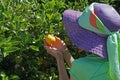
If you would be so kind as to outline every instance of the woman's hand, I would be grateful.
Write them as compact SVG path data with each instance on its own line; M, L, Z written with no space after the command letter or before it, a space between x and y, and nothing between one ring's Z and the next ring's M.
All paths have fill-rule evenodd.
M52 55L52 56L56 58L58 68L59 74L59 80L69 80L69 78L67 74L67 72L64 65L64 61L63 57L64 59L62 51L64 51L66 49L66 45L65 44L60 38L56 37L54 38L56 38L56 42L54 44L50 45L47 44L45 40L44 41L44 46L48 53Z
M60 52L64 53L67 52L65 51L69 49L67 47L65 43L65 42L58 37L56 37L57 42L56 40L57 43L52 45L57 48Z
M49 54L50 54L58 60L59 59L63 59L64 58L68 65L71 67L72 63L74 60L74 59L70 53L67 47L66 46L66 45L63 40L59 39L61 38L56 37L57 42L56 40L57 43L54 44L50 46L51 45L47 45L46 41L44 39L44 44L45 48Z
M52 55L53 57L58 58L62 56L62 52L65 51L66 47L67 48L64 42L62 41L64 40L59 39L61 38L55 37L56 39L56 43L52 44L53 45L48 45L44 39L44 46L48 53Z

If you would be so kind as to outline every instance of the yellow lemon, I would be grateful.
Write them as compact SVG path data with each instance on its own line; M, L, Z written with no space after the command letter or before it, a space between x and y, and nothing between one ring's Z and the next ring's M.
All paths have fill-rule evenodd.
M45 36L45 39L46 43L50 45L54 43L56 40L55 36L49 34Z

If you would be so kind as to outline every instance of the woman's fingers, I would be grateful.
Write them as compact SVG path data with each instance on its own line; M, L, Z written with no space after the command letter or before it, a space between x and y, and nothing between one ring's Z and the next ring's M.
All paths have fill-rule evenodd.
M57 43L55 43L51 45L47 45L46 41L45 40L44 38L43 42L44 40L44 46L47 51L47 52L51 53L50 52L54 53L63 52L67 49L65 42L59 38L60 37L55 36L56 40Z
M59 49L58 51L57 48L49 46L47 46L45 40L44 43L45 45L44 46L47 51L47 52L51 54L51 53L54 54L59 53Z
M57 59L58 58L61 56L64 56L62 54L64 50L65 52L66 47L66 43L65 45L64 41L57 37L55 37L56 39L56 43L52 44L53 45L48 45L45 40L46 39L43 39L44 45L45 50L46 48L47 53L48 53Z

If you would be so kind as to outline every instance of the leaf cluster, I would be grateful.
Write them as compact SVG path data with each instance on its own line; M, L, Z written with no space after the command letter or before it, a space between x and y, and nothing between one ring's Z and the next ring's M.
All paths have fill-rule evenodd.
M81 55L81 53L76 55L75 53L79 53L79 49L74 46L70 41L66 34L62 20L62 13L67 9L71 9L79 11L83 11L87 6L93 2L100 2L109 4L114 6L119 13L120 11L120 2L116 0L0 0L0 80L50 80L58 80L58 75L56 63L54 59L49 55L47 53L44 48L43 43L43 39L46 34L53 34L59 37L65 41L73 56L76 58L83 56L85 56L85 52L83 51Z

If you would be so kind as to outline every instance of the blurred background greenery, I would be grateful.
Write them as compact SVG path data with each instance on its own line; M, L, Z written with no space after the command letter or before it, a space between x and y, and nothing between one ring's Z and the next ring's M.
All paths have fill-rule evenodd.
M87 6L94 2L106 3L112 5L120 14L120 0L0 0L0 80L58 80L58 73L55 59L48 54L45 50L43 46L43 39L46 34L53 34L59 37L64 40L73 56L76 58L81 57L86 55L86 52L84 51L81 52L79 48L78 48L73 44L71 42L67 36L65 30L64 31L64 26L62 22L62 15L63 11L67 9L71 9L79 11L83 11ZM69 68L66 64L66 69L69 70ZM74 54L77 53L79 54Z

